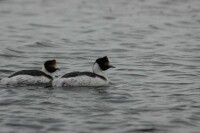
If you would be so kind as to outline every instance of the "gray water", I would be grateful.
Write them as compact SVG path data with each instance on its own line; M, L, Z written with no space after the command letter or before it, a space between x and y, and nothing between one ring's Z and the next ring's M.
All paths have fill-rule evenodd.
M83 71L91 71L92 65L96 58L107 55L116 68L108 70L107 74L112 83L109 87L90 87L62 88L42 87L38 86L10 87L0 86L0 133L88 133L92 132L97 133L200 133L200 127L200 20L200 0L0 0L0 77L3 78L18 70L27 69L40 69L43 61L54 58L57 59L58 67L62 70L55 74L60 75L68 72L80 70Z

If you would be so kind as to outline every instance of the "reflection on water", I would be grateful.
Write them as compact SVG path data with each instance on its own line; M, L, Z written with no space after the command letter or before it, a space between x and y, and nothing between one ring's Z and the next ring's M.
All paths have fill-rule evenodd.
M29 86L27 87L12 87L0 86L0 128L2 133L19 132L101 132L113 132L117 133L128 132L155 132L159 133L164 132L181 132L179 133L199 132L200 128L199 124L200 118L199 108L200 108L199 88L200 58L199 54L200 46L200 9L200 0L137 0L133 1L129 0L90 0L86 1L82 0L56 0L58 1L50 0L0 0L0 62L0 78L6 77L15 71L23 69L40 69L42 62L50 58L56 58L59 66L61 70L57 75L67 72L80 70L85 71L91 71L92 65L95 59L106 55L110 57L111 61L117 68L106 72L113 83L108 87L88 88L49 88Z

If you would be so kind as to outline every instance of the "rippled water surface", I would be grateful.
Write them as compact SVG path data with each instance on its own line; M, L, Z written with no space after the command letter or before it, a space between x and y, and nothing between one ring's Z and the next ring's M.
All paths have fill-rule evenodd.
M89 88L85 87L69 88L47 88L38 86L10 87L0 86L0 132L3 133L64 133L68 132L73 133L87 133L91 132L104 133L200 133L200 127L200 12L200 0L0 0L0 77L3 78L18 70L25 69L40 69L43 62L48 59L56 58L61 71L55 74L59 75L68 72L80 70L84 71L86 70L90 71L93 63L97 58L107 55L116 68L108 70L107 74L112 82L111 86L105 87Z

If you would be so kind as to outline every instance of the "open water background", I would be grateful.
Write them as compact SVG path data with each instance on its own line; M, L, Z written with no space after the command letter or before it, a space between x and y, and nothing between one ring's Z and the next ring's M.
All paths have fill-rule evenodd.
M85 87L69 88L48 88L36 86L10 87L0 86L0 133L70 133L184 133L200 133L200 127L200 12L200 0L0 0L0 78L6 77L16 71L24 69L40 69L42 63L46 60L56 58L61 71L56 74L59 75L64 73L79 70L91 70L93 62L99 57L107 55L116 68L107 71L108 76L112 82L112 85L105 87L89 88Z

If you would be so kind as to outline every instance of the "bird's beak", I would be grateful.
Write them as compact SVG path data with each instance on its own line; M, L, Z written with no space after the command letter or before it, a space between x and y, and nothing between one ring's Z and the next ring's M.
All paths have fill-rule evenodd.
M112 65L109 65L109 68L116 68Z
M58 69L60 72L60 68L55 68L57 72Z

